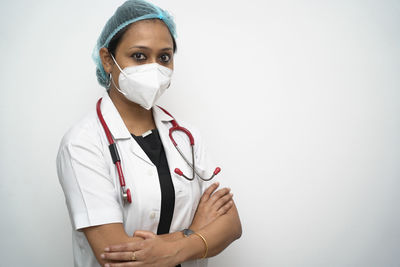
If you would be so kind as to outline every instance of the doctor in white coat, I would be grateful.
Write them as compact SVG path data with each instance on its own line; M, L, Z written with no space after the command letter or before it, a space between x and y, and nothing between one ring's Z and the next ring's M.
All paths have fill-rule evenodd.
M129 0L122 5L109 20L104 28L94 52L94 58L97 63L98 82L107 88L98 106L68 131L62 140L57 158L58 177L64 191L73 229L73 249L75 266L201 266L207 266L206 258L216 255L241 235L241 224L229 188L216 189L220 184L214 179L208 182L201 180L212 176L213 166L208 163L202 140L197 132L155 105L156 101L169 86L173 70L173 57L176 50L175 25L167 12L143 0ZM173 132L173 137L184 157L175 148L169 134L169 130L175 122L189 130L194 138L194 160L197 173L192 181L175 172L176 167L191 179L192 172L192 150L188 136L182 131ZM122 184L115 163L115 155L111 155L105 127L114 141L125 182ZM129 191L129 200L120 193ZM189 159L189 165L183 158Z

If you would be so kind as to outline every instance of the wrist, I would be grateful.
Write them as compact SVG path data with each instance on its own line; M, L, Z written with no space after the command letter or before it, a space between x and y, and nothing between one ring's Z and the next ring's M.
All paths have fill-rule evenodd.
M181 239L174 241L176 246L176 258L178 262L177 264L179 264L188 260L191 258L189 252L190 250L188 249L190 245L190 241L189 243L187 239L180 231L180 233L182 237Z
M193 230L195 232L199 231L200 229L201 231L201 227L200 227L195 224L193 224L191 225L190 226L188 229Z
M180 262L184 262L190 260L202 258L206 258L208 251L208 246L207 242L202 235L194 231L191 227L190 229L186 229L180 232L182 238L179 240L177 240L177 258Z

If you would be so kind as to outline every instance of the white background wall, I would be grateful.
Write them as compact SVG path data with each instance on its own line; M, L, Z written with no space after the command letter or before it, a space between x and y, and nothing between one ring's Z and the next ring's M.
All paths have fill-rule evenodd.
M302 0L272 1L249 1L208 0L196 1L154 1L175 15L179 36L174 85L160 102L173 113L199 128L207 141L209 150L222 165L224 178L232 187L243 224L243 236L219 256L211 260L210 266L333 266L356 266L379 267L400 266L400 163L400 1L348 0L322 1ZM71 228L63 194L56 175L55 159L61 137L72 124L95 106L95 102L104 90L97 84L90 55L95 42L105 22L122 1L34 0L16 1L2 1L0 12L0 78L1 86L0 109L0 237L0 266L72 266Z

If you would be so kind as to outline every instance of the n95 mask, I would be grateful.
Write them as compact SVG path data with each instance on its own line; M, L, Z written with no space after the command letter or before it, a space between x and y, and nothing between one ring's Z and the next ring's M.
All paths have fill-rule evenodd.
M122 70L111 53L111 56L120 71L119 80L119 89L115 84L111 75L111 79L117 90L121 93L129 100L140 105L149 111L160 97L170 85L173 71L169 68L160 65L155 63L127 67Z

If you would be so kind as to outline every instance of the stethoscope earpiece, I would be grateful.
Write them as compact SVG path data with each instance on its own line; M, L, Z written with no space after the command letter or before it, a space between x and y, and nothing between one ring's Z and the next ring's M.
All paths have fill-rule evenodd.
M174 172L180 176L183 176L183 172L178 168L175 168Z

